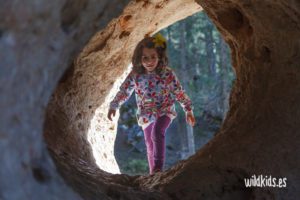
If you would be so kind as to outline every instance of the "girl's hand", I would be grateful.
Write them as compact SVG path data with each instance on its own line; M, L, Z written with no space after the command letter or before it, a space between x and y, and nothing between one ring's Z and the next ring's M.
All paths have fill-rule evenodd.
M111 119L112 115L114 117L116 113L116 110L112 109L109 109L108 114L107 116L110 121L112 121L112 117Z
M186 120L189 125L194 126L195 124L195 119L194 115L192 111L188 111L186 114Z

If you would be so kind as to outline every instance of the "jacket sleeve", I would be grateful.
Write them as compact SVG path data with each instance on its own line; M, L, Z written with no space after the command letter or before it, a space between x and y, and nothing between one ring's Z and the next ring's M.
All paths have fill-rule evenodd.
M114 98L110 103L110 109L119 109L121 105L127 101L133 92L134 90L134 79L132 73L130 73L126 78L122 84L121 85L119 89L119 90Z
M171 74L172 78L171 87L171 91L175 96L175 100L179 102L185 112L192 111L193 107L192 103L190 99L183 88L174 71L172 70Z

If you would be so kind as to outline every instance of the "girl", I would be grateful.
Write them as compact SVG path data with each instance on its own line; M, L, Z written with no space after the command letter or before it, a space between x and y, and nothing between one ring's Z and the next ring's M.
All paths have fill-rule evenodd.
M129 99L133 91L135 91L137 106L137 116L138 124L143 128L147 152L150 174L157 172L162 171L165 157L165 133L171 122L177 115L174 104L176 99L181 104L186 114L186 121L193 127L195 123L195 119L192 110L192 104L190 99L186 94L172 69L167 66L168 62L166 54L166 42L162 35L158 34L154 37L147 37L138 43L132 58L133 69L122 84L118 92L113 100L110 104L110 108L108 112L108 119L112 120L111 116L115 116L116 111L123 103Z

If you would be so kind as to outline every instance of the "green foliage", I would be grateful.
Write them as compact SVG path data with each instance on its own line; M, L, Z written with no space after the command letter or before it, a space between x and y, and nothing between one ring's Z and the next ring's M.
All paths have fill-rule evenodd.
M138 159L132 159L134 160L130 160L124 167L124 171L125 169L126 173L131 174L144 174L148 173L148 162L146 160Z

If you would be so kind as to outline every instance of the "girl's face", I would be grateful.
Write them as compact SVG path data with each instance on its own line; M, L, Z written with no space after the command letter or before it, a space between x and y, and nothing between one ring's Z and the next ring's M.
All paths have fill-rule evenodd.
M151 72L154 71L158 64L159 59L158 58L158 54L155 48L145 48L147 47L143 48L142 58L141 60L143 65L147 72Z

